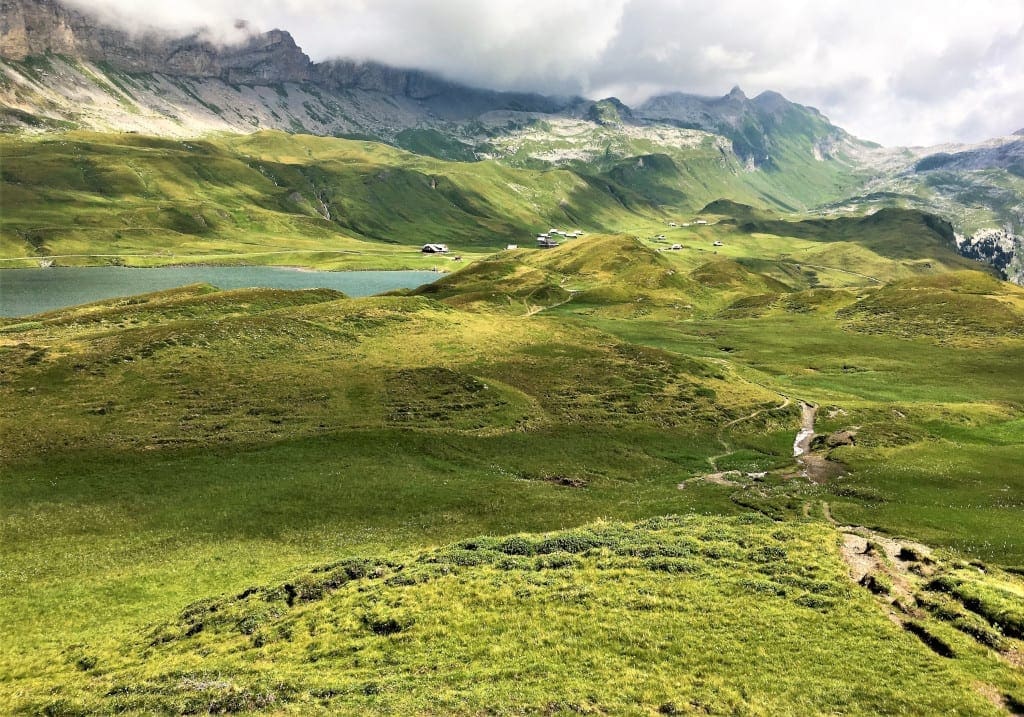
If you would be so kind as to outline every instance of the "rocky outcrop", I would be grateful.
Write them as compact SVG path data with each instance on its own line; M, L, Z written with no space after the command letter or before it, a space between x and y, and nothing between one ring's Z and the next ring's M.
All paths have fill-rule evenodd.
M585 115L588 120L603 126L614 126L621 125L626 121L631 121L633 118L631 109L615 97L611 97L591 103Z
M1016 266L1015 258L1018 253L1024 254L1024 239L1006 231L995 229L983 229L970 236L956 235L956 243L958 252L965 257L985 263L997 269L1003 277L1021 283L1024 275Z
M376 92L394 96L403 96L415 99L427 99L451 90L454 85L434 75L419 71L407 71L372 62L357 62L346 60L336 60L316 65L316 79L329 89L353 89Z
M68 11L58 3L51 0L0 0L0 57L23 61L26 57L49 53L76 54L83 39L81 35L85 27L82 16Z

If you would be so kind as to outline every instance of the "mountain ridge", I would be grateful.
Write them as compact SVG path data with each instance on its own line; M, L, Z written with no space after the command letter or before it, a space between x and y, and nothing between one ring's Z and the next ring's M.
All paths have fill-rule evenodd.
M65 6L58 0L1 0L3 19L0 23L0 58L16 64L37 56L58 55L98 64L102 68L135 75L148 74L195 80L219 80L230 85L312 84L334 92L361 91L406 98L427 104L426 109L442 120L463 120L494 111L565 113L584 117L600 102L577 96L564 97L528 92L510 92L469 86L423 70L398 68L371 61L362 62L341 58L315 63L303 52L289 32L279 29L250 35L243 43L218 45L196 33L176 38L151 32L136 36L104 24L101 20ZM738 86L721 98L673 93L649 99L636 113L616 98L606 98L625 108L628 119L658 119L650 109L662 98L686 97L703 121L689 124L708 131L739 126L739 116L772 100L774 113L783 105L821 116L817 110L793 104L777 93L765 93L750 101Z

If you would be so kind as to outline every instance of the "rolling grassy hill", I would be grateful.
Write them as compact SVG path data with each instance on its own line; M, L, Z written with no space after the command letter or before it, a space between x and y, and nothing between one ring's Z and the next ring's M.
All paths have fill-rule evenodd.
M0 321L0 713L24 714L1013 714L1024 712L1024 371L1024 292L958 255L954 228L978 228L1020 207L1019 166L965 170L1002 145L932 158L869 146L779 95L661 96L641 106L472 90L420 73L342 62L316 66L281 32L275 34L277 85L119 69L106 62L59 54L0 60L0 265L233 263L298 265L329 269L444 268L453 271L418 290L354 299L334 291L230 290L200 284ZM535 249L534 234L552 227L586 231L553 249ZM449 243L461 262L420 254L425 242ZM806 454L794 456L794 437L810 429ZM82 127L151 131L166 135L82 131Z

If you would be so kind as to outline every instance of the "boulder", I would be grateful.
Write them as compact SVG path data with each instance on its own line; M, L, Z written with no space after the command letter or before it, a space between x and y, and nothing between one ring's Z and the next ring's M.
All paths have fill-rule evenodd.
M829 448L835 448L841 446L851 446L855 445L855 432L847 430L842 431L837 431L829 434L825 440L825 445Z

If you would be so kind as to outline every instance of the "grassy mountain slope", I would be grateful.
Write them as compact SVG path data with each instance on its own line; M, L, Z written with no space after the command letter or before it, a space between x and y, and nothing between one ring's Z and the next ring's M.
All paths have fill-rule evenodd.
M498 162L445 162L368 142L269 133L179 141L136 136L76 133L34 139L11 137L0 138L6 211L0 224L0 246L7 258L57 256L60 263L111 262L146 264L197 261L293 262L305 252L310 253L302 263L422 267L430 259L417 258L411 248L427 242L449 243L460 251L477 251L530 240L534 233L555 226L603 231L664 225L667 208L691 212L733 189L757 203L757 193L745 193L733 174L712 162L676 161L666 155L651 155L613 164L607 169L515 169Z
M281 251L381 252L378 244L413 247L432 240L463 249L498 247L510 240L529 239L542 227L570 224L596 228L633 224L650 205L641 197L623 190L617 195L570 172L515 170L492 163L448 163L402 152L374 143L264 133L246 137L225 137L186 142L121 135L71 135L30 140L3 138L3 188L6 206L1 227L3 252L8 256L83 254L122 255L126 262L139 253L143 262L174 261L189 257Z
M564 240L561 246L543 251L524 249L494 255L417 291L460 307L479 306L521 314L570 302L575 311L586 305L603 314L638 317L657 315L681 318L717 311L743 300L748 307L766 306L786 293L819 287L874 286L897 279L946 276L950 271L974 271L978 265L957 255L949 227L931 216L912 211L885 210L873 216L855 219L783 221L771 212L721 200L710 204L699 214L707 224L686 223L666 230L665 237L639 240L623 236L595 236Z
M592 421L632 425L640 415L657 416L659 425L703 430L720 416L735 413L772 396L760 389L732 390L719 369L652 351L635 351L583 328L544 321L527 322L462 312L422 297L395 297L358 300L336 299L335 292L294 292L240 291L198 295L192 289L133 300L115 308L59 312L26 322L11 322L4 335L11 371L7 397L21 407L11 413L6 456L35 454L54 439L80 446L140 447L268 440L280 435L313 435L326 431L394 427L492 433ZM154 413L146 408L156 400L168 408ZM265 383L275 372L289 379ZM202 388L216 376L216 390ZM266 384L260 392L248 391L253 384Z
M1 138L3 192L8 209L0 220L0 252L15 265L32 265L37 257L56 256L58 263L120 263L146 265L194 261L297 264L334 268L418 268L434 266L437 258L419 256L414 248L425 242L446 242L462 254L475 255L512 243L531 243L533 234L552 226L642 235L666 232L669 220L680 224L700 210L720 227L674 228L671 239L721 240L726 227L756 245L756 255L785 254L787 259L885 279L895 265L879 267L878 256L897 263L907 277L937 260L947 269L971 265L935 248L944 241L955 252L951 229L918 209L884 209L871 216L834 221L773 217L770 211L793 212L844 195L855 173L839 181L846 189L832 188L822 176L808 183L815 196L779 185L785 176L802 183L819 170L833 173L838 165L810 158L811 165L746 171L715 137L695 130L648 130L611 139L601 154L572 159L578 148L605 141L590 135L611 132L609 127L584 125L549 147L543 143L560 136L557 123L531 139L510 130L510 145L524 157L472 162L444 161L370 142L268 132L182 141L131 135L72 133L34 138L12 135ZM421 135L409 142L440 142L443 135ZM734 242L721 252L731 256Z

